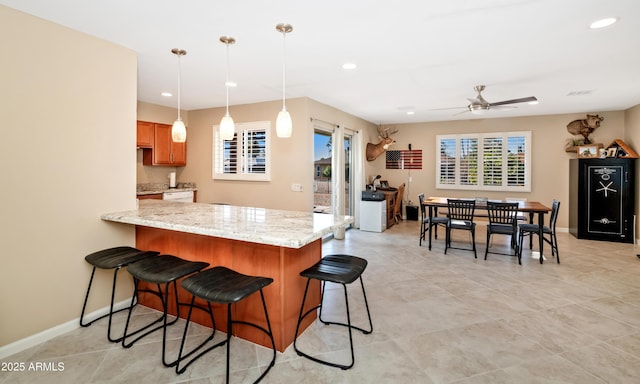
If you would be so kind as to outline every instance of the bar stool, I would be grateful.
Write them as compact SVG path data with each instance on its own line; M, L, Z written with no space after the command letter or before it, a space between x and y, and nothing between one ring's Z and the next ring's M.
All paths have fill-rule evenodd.
M123 348L130 348L136 342L146 336L160 329L163 329L162 348L162 361L164 366L169 367L174 366L178 360L166 362L166 333L167 327L177 322L180 317L180 305L187 305L179 302L176 281L181 278L199 271L209 266L207 262L188 261L172 255L165 254L148 257L128 267L128 272L134 277L134 297L140 292L147 292L156 296L160 299L163 309L163 314L157 319L131 332L129 326L134 305L130 306L122 342ZM177 314L174 320L168 321L168 310L169 288L172 284ZM157 285L157 290L139 289L140 281ZM162 321L162 324L150 329L155 324ZM127 338L138 336L128 342ZM164 284L164 293L160 284Z
M352 328L360 331L366 334L370 334L373 330L371 318L364 287L361 275L364 271L367 265L367 260L354 256L338 254L336 255L327 255L314 265L300 273L301 276L307 277L307 281L295 334L294 339L294 349L299 356L303 356L318 363L340 368L344 370L351 368L354 364L354 353L352 335ZM300 325L303 319L318 308L320 309L319 315L319 319L322 323L330 325L331 324L344 326L348 328L351 353L351 364L345 365L330 362L313 357L299 350L297 346L297 341ZM322 311L325 289L325 285L326 281L342 284L344 291L347 319L347 323L326 321L322 319ZM347 291L346 285L355 281L356 279L360 279L364 300L369 322L369 330L365 330L351 324ZM304 306L311 278L322 281L322 291L320 304L310 309L303 314Z
M230 343L233 324L241 324L253 327L265 333L271 340L273 352L272 360L267 368L254 383L259 382L275 364L276 354L276 348L263 292L263 288L274 282L272 278L252 276L245 275L221 266L217 266L187 278L182 283L182 287L193 295L187 319L176 366L176 374L183 374L188 366L211 350L226 344L226 382L229 383L230 352ZM193 308L196 297L208 302L211 311L210 303L227 304L227 334L226 339L213 345L201 352L180 368L180 363L203 347L207 341L213 339L215 332L215 323L211 336L204 342L187 353L183 355L185 342ZM266 329L258 324L232 319L231 306L258 291L260 292L267 327Z
M107 336L109 341L114 342L122 341L122 337L114 338L111 334L112 318L114 313L129 309L128 307L113 311L116 287L117 275L120 269L147 257L159 254L159 252L151 251L142 251L132 247L126 246L119 246L98 251L85 256L85 260L94 267L92 271L82 309L80 319L80 326L87 327L91 325L96 321L108 316L108 327ZM113 269L114 271L109 312L86 323L84 319L87 302L89 297L96 268L105 269ZM132 305L137 304L135 296Z

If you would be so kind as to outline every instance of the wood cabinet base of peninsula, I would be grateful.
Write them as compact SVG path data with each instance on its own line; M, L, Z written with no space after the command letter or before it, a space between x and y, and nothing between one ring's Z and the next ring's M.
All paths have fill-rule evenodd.
M171 254L187 260L208 262L213 266L225 266L243 274L270 277L274 279L273 283L263 289L277 350L282 352L293 343L299 313L306 282L298 273L319 261L322 256L322 240L319 239L301 248L291 248L247 242L149 227L136 226L136 248L159 251L163 254ZM255 294L232 306L232 314L234 318L266 326L259 294ZM270 348L271 346L267 336L250 326L234 325L233 335ZM320 303L320 281L311 280L305 310ZM213 305L216 328L226 333L226 305ZM140 293L140 304L159 310L163 310L157 296L146 293ZM211 328L211 322L206 313L200 310L194 310L192 320ZM180 302L190 303L191 295L180 287L180 280L178 286L178 295ZM301 326L300 334L315 320L316 316L309 315ZM176 315L175 300L170 292L169 305L169 313ZM187 314L187 310L184 306L180 311L180 316L184 318ZM149 284L145 289L158 289Z

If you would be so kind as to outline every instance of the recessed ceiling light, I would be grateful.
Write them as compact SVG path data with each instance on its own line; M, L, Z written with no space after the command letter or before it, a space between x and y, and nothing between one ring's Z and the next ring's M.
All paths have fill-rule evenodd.
M619 18L615 17L608 17L606 18L600 19L595 21L591 23L589 27L592 29L598 29L607 27L617 22Z
M226 83L225 81L225 86L230 87L236 87L237 85L237 83L232 81L227 81Z
M532 101L528 102L529 105L538 105L539 103L539 101L537 100Z
M171 97L173 96L172 93L168 92L162 92L161 95L165 97Z
M342 64L342 68L346 70L352 70L357 68L357 64L349 62Z
M414 115L415 113L415 111L407 111L406 114L409 115Z

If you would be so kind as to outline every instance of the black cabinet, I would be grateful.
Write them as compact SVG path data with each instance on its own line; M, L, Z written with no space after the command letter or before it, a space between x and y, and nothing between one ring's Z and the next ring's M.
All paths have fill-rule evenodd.
M569 231L579 239L586 239L634 243L635 199L634 181L635 169L635 159L609 158L605 159L570 159L570 176Z

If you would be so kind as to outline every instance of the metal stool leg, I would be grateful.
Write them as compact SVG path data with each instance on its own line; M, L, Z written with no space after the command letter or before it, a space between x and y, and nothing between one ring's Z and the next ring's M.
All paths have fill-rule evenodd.
M322 281L322 291L320 304L304 312L304 306L306 299L311 278L308 278L307 280L299 317L294 338L294 349L299 356L305 357L313 361L326 365L339 368L345 370L353 367L355 361L354 356L354 352L352 336L352 329L356 329L366 334L370 334L373 330L372 322L369 309L363 282L362 277L359 276L370 326L369 331L351 324L349 304L346 284L342 283L344 293L347 319L347 323L328 321L322 319L322 311L326 281ZM299 332L299 328L302 320L316 309L319 309L319 320L323 323L329 325L338 325L348 327L349 338L351 357L351 361L348 365L335 363L319 359L308 354L298 349L297 344L297 340Z

